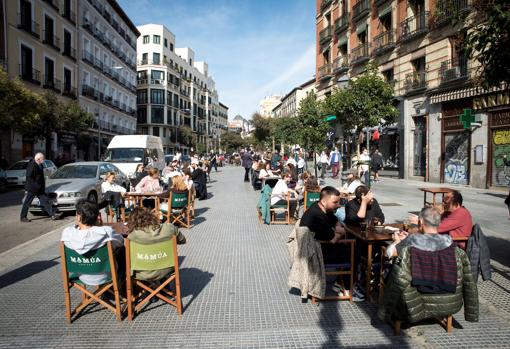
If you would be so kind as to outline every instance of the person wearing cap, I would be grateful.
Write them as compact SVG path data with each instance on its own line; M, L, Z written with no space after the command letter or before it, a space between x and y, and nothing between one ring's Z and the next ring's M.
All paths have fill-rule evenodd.
M347 176L347 180L346 181L340 189L339 187L339 191L344 194L352 194L355 192L356 188L363 184L361 182L356 169L349 169Z

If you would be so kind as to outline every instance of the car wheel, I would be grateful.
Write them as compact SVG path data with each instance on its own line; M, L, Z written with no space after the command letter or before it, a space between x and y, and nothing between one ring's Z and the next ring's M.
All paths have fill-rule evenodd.
M87 200L92 202L97 203L97 195L93 192L92 192L87 196Z

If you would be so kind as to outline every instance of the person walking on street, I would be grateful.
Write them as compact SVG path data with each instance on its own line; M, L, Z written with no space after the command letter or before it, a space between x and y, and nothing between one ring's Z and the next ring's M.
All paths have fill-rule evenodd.
M335 179L338 177L339 169L340 158L340 154L337 147L336 146L332 152L331 151L329 162L332 172L332 178Z
M51 218L53 220L57 220L62 218L62 213L56 214L45 191L45 179L42 165L45 159L44 153L37 153L34 158L28 163L26 171L26 183L25 187L26 191L20 215L20 222L31 222L27 217L30 205L36 196L46 212Z
M253 161L252 155L247 151L245 151L241 156L242 167L243 166L245 170L244 182L249 182L249 175L251 167L252 167Z
M320 155L321 173L321 178L324 179L327 172L327 168L329 163L329 158L325 151L322 151Z
M368 186L370 176L369 167L370 161L370 157L366 148L364 148L361 153L359 159L359 164L361 169L361 173L360 178L362 178L366 186L367 184Z
M379 177L379 171L384 169L383 168L384 164L383 161L382 154L380 153L378 148L376 148L371 158L372 169L374 172L374 181L378 182L380 180Z

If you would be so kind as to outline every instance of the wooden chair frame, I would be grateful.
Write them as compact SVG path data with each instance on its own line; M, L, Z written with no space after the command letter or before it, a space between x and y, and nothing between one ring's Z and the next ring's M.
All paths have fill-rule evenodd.
M191 192L189 189L187 192L187 202L186 206L181 209L180 208L180 212L173 212L171 205L172 201L172 196L173 194L171 190L169 193L169 197L160 200L166 201L168 206L166 214L163 215L166 217L166 221L172 224L178 223L187 228L191 228L191 220L190 213L194 204L191 201ZM193 215L194 213L194 207L193 209Z
M172 244L174 260L174 273L154 289L149 286L147 281L144 281L136 279L131 275L131 267L130 244L129 239L125 239L126 255L126 281L127 303L128 320L133 320L134 315L141 310L148 301L154 297L156 297L173 306L177 309L179 319L181 319L182 313L182 304L180 288L180 281L176 237L172 236ZM172 282L175 282L175 293L164 288ZM135 287L140 288L139 292L135 294L133 291ZM144 291L150 292L144 297L143 295ZM172 297L172 299L167 297Z
M319 193L320 195L320 192L310 192L305 190L303 196L304 201L303 202L303 213L307 211L306 210L310 207L308 206L307 205L307 198L309 193Z
M67 269L67 265L65 253L65 247L64 242L60 242L60 251L62 267L62 275L65 297L66 319L69 324L72 322L72 317L78 314L90 304L94 301L101 304L104 307L114 312L117 320L121 321L121 315L122 311L120 302L121 298L119 292L119 286L113 249L110 240L107 245L111 274L111 282L96 286L96 290L92 292L88 290L86 285L71 281L70 281ZM82 293L82 302L73 309L72 309L71 305L70 290L74 287ZM113 293L115 305L100 298L105 292Z
M286 195L284 200L286 200L287 204L286 203L286 208L278 207L273 207L273 205L270 206L270 224L282 224L289 225L290 223L290 196ZM285 219L283 220L277 220L276 217L277 214L282 214L283 212ZM281 195L271 195L270 201L273 196L277 196L279 197Z
M341 270L327 271L325 272L326 276L338 276L349 275L349 281L350 285L349 289L349 293L347 296L345 293L341 296L326 296L321 299L315 298L317 297L312 297L312 303L314 304L319 301L332 300L349 300L350 303L352 303L352 294L354 282L354 255L356 239L343 239L334 244L345 244L350 246L350 266L349 270ZM321 244L333 244L329 241L320 241ZM331 266L335 266L337 264L331 264ZM326 270L328 265L325 265Z

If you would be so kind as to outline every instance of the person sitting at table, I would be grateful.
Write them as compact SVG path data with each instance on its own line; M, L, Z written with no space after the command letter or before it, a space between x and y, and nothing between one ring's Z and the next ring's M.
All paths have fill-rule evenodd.
M208 195L207 192L207 188L206 181L207 183L206 174L202 169L198 161L193 160L191 166L193 170L191 174L191 178L193 181L196 192L196 196L197 196L199 200L206 200Z
M177 227L172 224L167 222L160 224L159 218L148 209L144 207L136 207L130 215L129 218L128 230L129 234L127 238L131 241L141 244L152 244L162 242L170 239L175 235L177 240L177 244L186 244L186 237L181 233ZM135 271L134 278L147 281L156 281L166 277L170 274L174 272L174 268L172 267L166 269Z
M132 188L135 188L137 184L141 181L142 178L148 175L148 174L145 170L145 169L144 165L140 163L141 164L138 164L134 173L133 177L130 178L130 181Z
M297 194L295 190L289 188L288 185L291 181L291 173L285 173L278 181L274 187L272 191L271 198L271 206L280 205L287 205L287 196L293 195L294 196L289 198L290 212L290 216L293 217L295 216L297 205Z
M185 181L184 177L180 175L176 175L171 178L172 184L169 188L170 190L175 191L181 192L188 191L188 186Z
M152 193L161 192L162 188L160 184L160 174L158 168L150 168L148 171L148 175L142 178L140 182L136 185L135 190L138 193Z
M386 253L388 258L396 257L404 247L411 246L418 248L425 251L437 251L449 247L453 242L451 237L446 234L439 234L438 230L441 220L441 215L435 208L429 207L425 207L421 211L418 217L418 225L419 233L409 234L405 231L399 232L393 234L393 242L387 248Z
M289 162L286 166L286 173L289 173L291 176L291 180L288 185L289 188L293 189L296 187L298 179L298 174L296 168L293 164L289 164Z
M123 247L123 235L116 233L110 226L98 226L99 208L97 204L88 200L82 199L77 202L76 207L76 225L64 229L62 233L61 239L67 247L80 254L84 254L90 251L102 247L110 240L114 249ZM83 274L79 275L79 279L84 283L88 285L100 285L106 282L110 276L110 273L102 273L98 274ZM124 254L118 253L117 263L119 275L124 271Z
M269 161L267 162L266 162L264 166L260 171L259 175L259 179L263 179L269 177L274 177L274 175L271 169L271 162Z
M170 185L169 180L170 179L174 177L174 176L181 175L181 173L177 168L178 164L178 160L172 160L172 161L168 163L166 167L163 169L162 174L163 179L164 183Z
M346 181L342 186L343 187L338 188L341 193L344 194L352 194L355 192L356 188L362 185L360 178L358 177L357 170L355 169L349 169L348 172L347 176Z
M115 183L115 172L112 171L107 173L105 176L105 181L101 185L101 190L105 201L114 208L117 208L123 204L122 196L127 192L125 188ZM117 215L121 214L117 210Z
M441 223L439 224L438 231L441 234L449 234L452 238L461 237L467 237L471 236L473 226L472 217L469 211L463 206L463 198L460 192L456 190L452 190L444 195L444 211L441 215ZM458 242L458 246L462 249L465 249L466 243L464 242Z
M385 217L377 201L373 196L372 192L365 186L362 185L355 189L355 198L349 201L345 207L345 224L355 226L359 226L361 222L371 222L376 217L380 223L384 223Z

